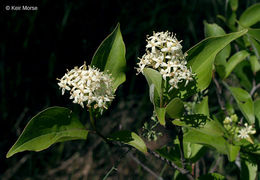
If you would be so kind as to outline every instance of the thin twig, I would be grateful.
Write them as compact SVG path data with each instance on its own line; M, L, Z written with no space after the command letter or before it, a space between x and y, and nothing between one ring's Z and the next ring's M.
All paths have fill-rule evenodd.
M105 176L103 179L104 180L106 180L109 175L110 175L113 170L116 170L117 172L117 167L122 159L126 156L131 149L131 147L128 147L128 148L118 159L113 165L109 171ZM113 144L121 147L125 147L126 146L122 146L119 144Z
M220 156L217 160L215 164L209 171L209 173L214 173L217 169L219 165L220 161L221 163L222 157Z
M260 83L256 84L258 85L253 84L253 87L251 91L250 90L250 95L253 96L253 95L258 88L260 88Z
M17 162L14 166L10 168L3 174L2 179L2 180L6 180L11 179L20 168L31 156L29 153L28 155L26 155Z
M112 166L112 167L109 171L105 176L103 179L104 180L106 180L110 174L111 174L113 170L114 170L118 171L117 170L115 166Z
M201 160L203 168L203 175L207 174L206 173L206 164L204 158L201 158Z
M223 110L226 116L227 114L228 116L225 106L225 104L221 97L222 91L222 89L217 80L215 77L215 73L214 72L212 77L214 82L216 86L216 91L218 102L221 108L221 110Z
M128 156L132 159L138 164L145 170L149 173L155 177L159 180L163 180L163 178L162 177L158 175L148 167L141 162L138 158L134 157L132 153L128 153L130 154Z
M169 160L165 158L160 156L160 155L155 152L150 150L151 149L148 149L148 153L161 160L166 162L167 164L175 169L177 169L181 174L186 175L186 177L190 180L194 180L194 179L188 170L178 167L174 162L170 161Z

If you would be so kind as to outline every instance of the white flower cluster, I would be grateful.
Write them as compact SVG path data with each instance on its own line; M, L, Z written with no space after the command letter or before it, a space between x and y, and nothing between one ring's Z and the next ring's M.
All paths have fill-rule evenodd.
M252 135L256 133L255 129L250 125L249 126L246 122L244 125L245 126L241 128L237 123L238 122L238 118L236 114L230 116L228 116L224 119L223 124L224 122L224 127L232 134L236 135L239 139L246 139L251 137L248 135Z
M240 129L238 133L239 133L238 137L241 139L245 139L250 137L248 136L256 133L256 132L251 125L249 127L247 123L245 123L245 127L241 129Z
M178 83L186 80L185 85L187 85L189 81L193 80L192 75L191 69L188 69L186 65L188 63L185 59L186 55L182 51L182 47L180 43L174 35L167 31L165 32L161 32L153 33L153 36L147 37L146 53L140 59L139 57L140 62L138 64L139 67L137 69L138 75L141 71L142 74L145 67L151 67L157 70L161 73L164 80L167 79L171 87L169 91L174 88L178 88Z
M62 90L62 96L66 90L70 91L70 99L73 99L73 103L80 104L84 109L84 104L85 102L87 107L91 107L93 105L94 108L107 108L108 103L114 99L114 92L112 86L112 79L111 75L103 72L100 72L99 69L88 66L88 68L85 63L80 67L75 67L71 70L66 73L61 79L57 79L60 81L58 84Z

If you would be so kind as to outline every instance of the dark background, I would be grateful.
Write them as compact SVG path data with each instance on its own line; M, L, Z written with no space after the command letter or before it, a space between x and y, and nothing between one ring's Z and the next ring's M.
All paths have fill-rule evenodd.
M185 51L204 38L203 25L203 19L211 23L216 22L222 26L221 22L215 15L229 13L225 0L171 0L122 1L98 0L92 1L88 0L74 1L63 0L59 1L44 0L39 3L32 3L27 1L19 2L0 2L1 7L0 26L0 139L0 178L17 179L45 179L50 176L54 179L83 179L87 177L91 179L99 179L107 173L117 159L117 152L112 152L103 142L96 143L98 138L90 136L86 143L81 141L68 142L54 145L49 149L39 153L31 152L20 153L8 159L5 158L6 153L14 143L29 120L38 112L49 106L64 106L72 109L79 114L83 122L87 122L87 114L85 110L75 105L68 99L68 95L62 96L57 84L56 78L61 78L68 69L82 65L84 60L89 64L96 49L105 37L115 28L119 21L123 37L126 47L127 73L127 81L116 91L116 99L111 106L110 111L105 113L105 117L98 124L100 128L104 130L104 134L108 134L112 131L120 128L132 130L140 129L145 121L150 119L152 106L149 102L148 89L143 75L135 76L136 70L137 57L141 57L145 50L146 36L154 31L170 31L176 33L179 40L183 40L182 44ZM111 178L151 178L148 174L128 158L121 161L118 172L111 173ZM5 5L30 5L39 7L37 11L5 11ZM254 0L242 0L237 13L241 13L247 7L257 2ZM158 163L149 167L159 173L163 166ZM66 167L63 163L75 157L74 162ZM84 166L91 162L90 168ZM139 155L145 161L146 157ZM54 168L58 171L51 173ZM88 173L81 173L87 169ZM62 164L64 168L58 169ZM79 176L73 177L77 172Z

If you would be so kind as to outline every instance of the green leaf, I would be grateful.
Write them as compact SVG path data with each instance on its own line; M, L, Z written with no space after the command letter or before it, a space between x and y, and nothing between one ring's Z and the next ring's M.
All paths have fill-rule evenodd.
M180 100L182 99L176 98L172 99L167 105L166 108L166 112L169 117L173 119L176 118L180 118L182 116L184 109L184 105L182 101Z
M165 120L166 108L163 108L155 107L156 114L160 124L164 126L165 124Z
M205 96L201 102L195 105L195 113L200 114L201 114L205 115L209 117L209 113L208 100L208 96Z
M160 104L160 97L162 93L161 89L162 83L162 78L161 74L157 71L153 69L149 68L144 68L144 69L143 73L147 81L150 88L150 96L151 100L153 100L152 102L156 107L158 106L159 108ZM152 98L151 96L152 94L153 96ZM153 92L153 93L151 92L152 90Z
M238 7L238 0L230 0L229 2L230 4L230 8L231 6L232 11L236 11Z
M96 51L92 59L91 66L97 67L98 68L102 71L107 71L112 74L113 79L114 77L113 83L113 87L114 91L116 90L118 86L124 82L126 78L124 72L126 67L125 52L125 47L120 29L120 25L118 24L111 34L105 38Z
M221 27L214 23L212 24L208 24L205 20L204 22L204 27L205 37L212 37L224 35L226 34L222 27ZM230 56L231 48L230 44L229 44L217 54L215 60L215 64L220 65L224 65L226 63L226 59Z
M144 142L141 137L139 137L136 133L128 131L119 131L111 135L108 139L110 140L119 141L125 144L127 144L134 147L135 148L144 153L147 153L147 148Z
M241 163L241 179L255 180L257 175L257 164L253 164L245 160L242 160Z
M256 56L250 56L249 60L251 67L252 70L255 75L257 71L258 72L260 69L260 64Z
M251 45L255 53L255 54L260 61L260 46L259 42L254 39L250 37L248 38Z
M198 129L192 128L194 129L189 129L189 131L188 132L184 134L183 141L185 142L189 142L197 144L206 145L214 148L218 150L220 153L227 154L229 153L228 143L222 136L210 135L209 133L205 133L201 131Z
M249 29L248 32L249 35L254 38L258 41L260 42L260 29Z
M210 174L206 174L199 177L198 180L225 180L226 178L222 175L218 173L208 173Z
M260 11L260 3L256 3L258 4L255 4L246 9L240 17L239 22L239 24L243 26L244 27L249 27L255 24L259 21L260 21L260 15L259 17Z
M184 142L183 145L184 150L184 154L185 158L189 159L193 162L197 162L195 161L199 160L206 148L203 148L203 145L196 144L188 142Z
M231 57L228 61L225 66L225 74L224 78L227 78L236 66L237 65L248 56L249 56L249 53L247 51L243 50L241 51L240 51L236 53L232 56Z
M84 141L87 137L88 132L81 123L69 109L62 107L51 107L42 111L32 118L26 126L22 133L18 139L9 151L6 156L8 158L17 153L28 150L29 151L40 151L46 149L56 142L68 141L69 140L84 139Z
M210 24L205 21L203 21L204 25L204 29L205 37L210 37L224 35L226 34L222 27L221 27L214 23Z
M178 120L173 120L172 123L179 126L183 126L188 128L191 129L196 129L196 131L202 132L202 133L215 136L223 136L224 132L223 131L220 123L214 120L209 120L205 123L203 127L194 128L188 124L185 120L184 118L184 121L183 121L176 119Z
M236 26L237 18L236 12L233 11L231 15L230 16L227 21L227 25L230 29L232 32L238 31L237 30Z
M255 115L258 121L258 129L260 126L260 99L258 99L254 101L254 105Z
M213 64L216 56L222 49L232 41L236 39L241 36L247 32L247 30L243 30L238 32L228 34L221 36L216 37L212 37L205 39L193 47L187 52L188 54L187 61L188 59L188 66L191 66L193 73L196 73L198 80L197 79L199 89L202 90L206 89L209 85L211 81Z
M237 103L239 108L243 114L246 119L247 119L250 124L254 124L255 122L254 108L254 104L249 93L246 91L240 88L236 87L230 87L226 85L227 87L230 91Z
M251 73L251 69L250 62L248 61L242 61L241 63L237 65L233 71L235 74L239 79L240 85L244 87L247 91L250 91L252 88L251 80L249 78L248 74Z
M209 146L214 148L220 152L221 153L228 155L229 161L234 161L236 158L240 149L240 146L235 146L231 144L229 144L227 140L223 137L225 132L224 133L223 128L221 124L215 120L211 120L206 123L203 127L198 127L194 128L184 122L186 121L175 120L172 123L176 125L183 126L188 128L188 132L184 134L184 140L183 138L184 143L188 143L199 144Z
M236 160L236 156L237 157L240 150L240 146L235 146L231 144L229 144L228 148L229 146L229 151L228 155L229 161L233 162L234 161Z

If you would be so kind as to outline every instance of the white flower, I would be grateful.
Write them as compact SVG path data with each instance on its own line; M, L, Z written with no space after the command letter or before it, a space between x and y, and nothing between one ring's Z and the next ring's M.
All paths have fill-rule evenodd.
M252 126L248 126L247 122L246 124L245 122L245 127L241 129L240 129L238 133L239 133L238 137L241 139L244 139L249 138L249 135L253 134L257 133L256 132L253 128Z
M100 72L99 69L88 66L88 68L85 63L80 68L76 67L68 72L60 79L58 84L62 90L62 96L65 92L65 90L70 91L70 99L73 99L73 103L80 104L84 109L84 102L87 107L102 108L100 109L107 108L108 104L114 99L114 92L112 86L112 78L110 74L104 72Z
M182 53L182 47L180 43L174 35L167 31L165 32L154 32L152 36L147 37L146 53L140 59L139 57L140 62L138 63L137 74L143 73L144 68L148 67L153 68L159 71L162 75L163 79L168 81L171 86L169 91L174 88L178 88L178 83L185 81L185 86L191 81L193 80L193 75L190 68L189 70L186 65L187 63L185 59L187 55Z
M248 133L246 128L241 128L243 129L239 130L239 134L238 137L242 139L245 139L249 137Z

